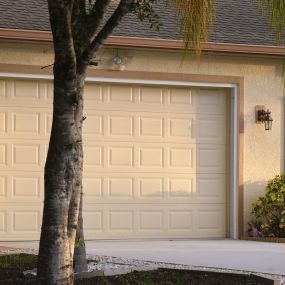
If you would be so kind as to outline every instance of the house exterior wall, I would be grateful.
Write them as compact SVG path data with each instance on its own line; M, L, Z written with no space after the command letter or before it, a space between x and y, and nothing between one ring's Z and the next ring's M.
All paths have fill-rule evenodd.
M118 52L122 55L132 56L132 58L125 68L130 71L159 72L182 73L209 75L223 75L244 77L244 164L243 168L244 186L244 215L245 231L247 228L246 224L250 218L251 204L258 196L262 195L266 182L277 174L284 170L284 104L282 71L283 67L282 58L240 55L204 54L198 59L193 56L189 56L183 60L182 53L154 50L122 49ZM39 44L7 42L0 45L0 63L11 64L38 65L43 66L52 64L53 60L52 44ZM255 105L264 105L272 111L273 123L272 131L265 131L263 125L255 124ZM112 65L112 59L116 54L116 49L108 48L100 51L97 57L100 61L99 69L116 69L116 66Z

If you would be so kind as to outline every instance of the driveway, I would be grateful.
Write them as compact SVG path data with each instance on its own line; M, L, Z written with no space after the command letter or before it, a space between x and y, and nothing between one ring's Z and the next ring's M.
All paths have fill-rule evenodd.
M239 270L280 275L285 275L285 269L284 265L285 257L285 244L245 241L224 239L222 240L176 240L172 241L164 240L132 241L87 241L86 244L88 254L130 258L148 261L162 262L197 266L221 268ZM7 242L0 244L12 247L37 248L38 242Z

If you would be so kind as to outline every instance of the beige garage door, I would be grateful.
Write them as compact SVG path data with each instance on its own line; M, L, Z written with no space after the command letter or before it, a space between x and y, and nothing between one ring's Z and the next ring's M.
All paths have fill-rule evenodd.
M86 87L84 138L85 163L84 168L84 218L86 239L105 238L180 238L203 237L226 237L227 209L226 205L227 197L227 175L226 96L223 90L197 89L139 85L93 84L89 83ZM39 239L43 194L43 171L51 123L52 83L47 81L1 79L0 84L0 131L1 135L0 146L0 240L16 240Z

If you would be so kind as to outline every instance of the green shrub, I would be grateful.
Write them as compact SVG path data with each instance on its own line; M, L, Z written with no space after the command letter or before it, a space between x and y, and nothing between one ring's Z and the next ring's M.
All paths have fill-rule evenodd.
M285 237L285 173L278 175L273 179L269 181L265 189L265 196L258 199L252 206L252 214L255 219L253 222L254 226L265 236L270 237Z

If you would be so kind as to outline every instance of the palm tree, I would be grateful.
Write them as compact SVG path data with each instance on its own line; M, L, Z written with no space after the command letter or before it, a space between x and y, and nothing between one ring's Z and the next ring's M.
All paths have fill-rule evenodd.
M54 99L53 120L48 153L45 168L45 195L42 227L39 252L37 284L69 285L73 284L73 260L75 244L82 242L81 236L76 237L76 233L83 233L82 228L78 229L81 200L83 155L82 146L83 104L83 93L87 67L90 61L106 39L127 13L135 13L139 19L146 19L154 25L158 22L154 4L158 0L121 0L117 1L105 0L47 0L54 46ZM192 48L200 52L200 40L207 40L208 30L212 22L215 0L169 0L169 10L175 8L179 17L181 31L184 37L185 49ZM104 16L110 7L114 11L105 23Z
M273 27L275 32L276 39L279 43L280 42L282 38L283 35L284 37L285 25L285 1L283 0L258 0L259 3L262 9L264 14L268 14L267 15L271 21Z

